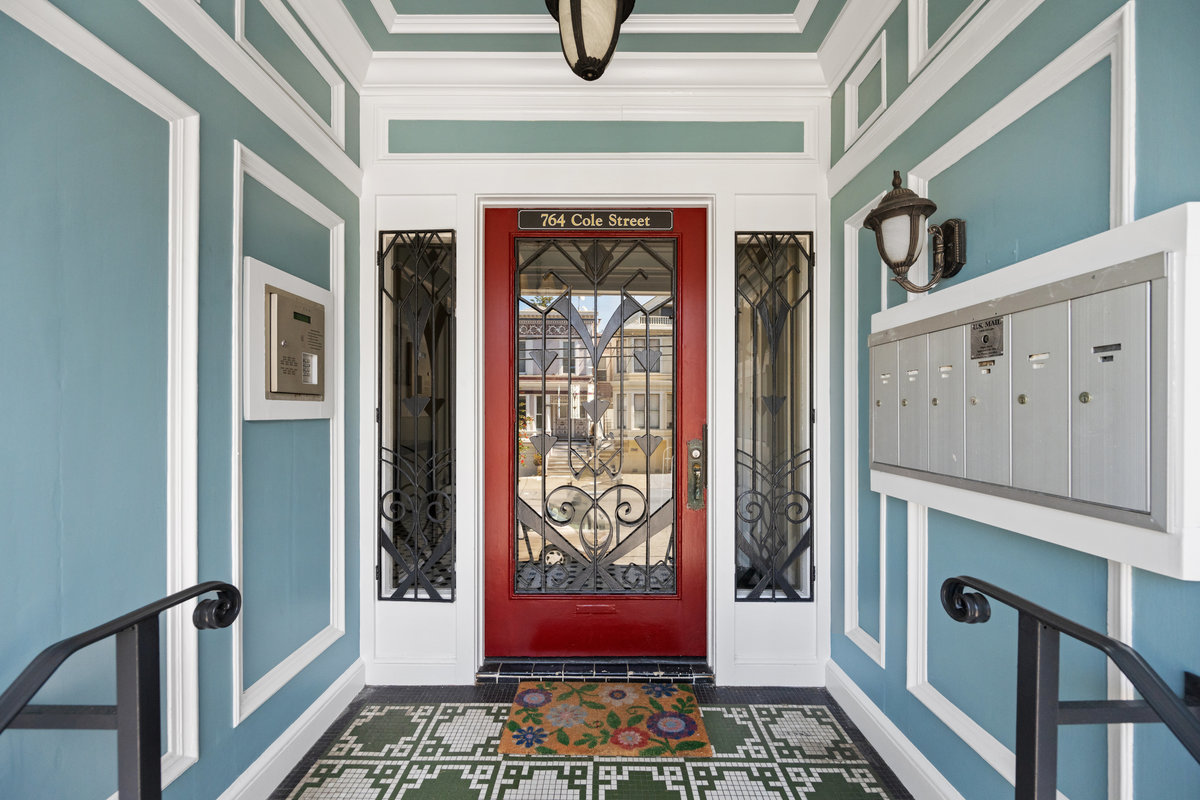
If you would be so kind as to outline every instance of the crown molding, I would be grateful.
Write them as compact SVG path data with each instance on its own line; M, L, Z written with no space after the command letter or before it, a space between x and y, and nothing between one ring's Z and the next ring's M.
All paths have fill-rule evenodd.
M290 0L290 5L296 14L325 49L329 57L356 90L361 90L372 55L372 50L367 40L345 7L343 3L326 0Z
M795 9L792 14L800 31L803 32L807 25L815 9L818 4L819 0L799 0Z
M236 89L284 131L357 196L361 191L362 171L346 153L325 128L316 121L236 42L198 5L181 3L176 0L139 0L142 4Z
M623 53L610 64L601 81L587 84L579 79L564 65L561 53L457 52L391 52L374 54L363 88L364 96L455 92L483 96L509 95L555 102L574 98L586 102L615 95L660 95L684 91L700 95L778 95L820 98L829 96L823 73L815 54L789 53Z
M863 53L867 50L899 4L899 0L848 0L818 50L817 56L831 91L837 88Z
M625 34L799 34L802 29L796 13L768 14L633 14L620 28ZM396 14L383 20L389 32L395 34L558 34L559 25L548 13L540 14Z

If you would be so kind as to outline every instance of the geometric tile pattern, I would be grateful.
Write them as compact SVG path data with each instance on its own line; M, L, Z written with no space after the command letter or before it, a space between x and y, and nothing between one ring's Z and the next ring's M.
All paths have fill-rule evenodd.
M659 800L895 800L826 705L702 705L701 712L715 752L711 758L658 759L621 756L504 756L496 751L511 708L507 703L438 703L364 704L288 795L293 800Z

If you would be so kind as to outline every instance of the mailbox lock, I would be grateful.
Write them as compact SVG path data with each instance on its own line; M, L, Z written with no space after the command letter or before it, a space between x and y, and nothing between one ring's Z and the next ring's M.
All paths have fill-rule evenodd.
M973 406L978 405L978 399L975 397L971 397L969 403Z
M908 405L908 401L906 398L901 400L901 405L905 407Z
M1092 398L1089 392L1085 391L1079 395L1079 401L1084 404L1086 404L1090 402Z
M937 397L933 397L935 398L932 398L931 403L933 406L937 406L939 401Z
M1018 394L1017 401L1019 404L1023 405L1027 404L1028 400L1027 394Z
M875 406L877 407L881 407L881 401L877 399L876 401L875 399Z

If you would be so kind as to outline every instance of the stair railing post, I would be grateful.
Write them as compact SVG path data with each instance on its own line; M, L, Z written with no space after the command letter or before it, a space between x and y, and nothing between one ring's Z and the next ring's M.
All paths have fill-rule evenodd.
M161 734L159 656L159 625L157 616L116 633L118 764L119 800L161 800Z
M1022 610L1018 623L1015 800L1056 800L1060 633Z

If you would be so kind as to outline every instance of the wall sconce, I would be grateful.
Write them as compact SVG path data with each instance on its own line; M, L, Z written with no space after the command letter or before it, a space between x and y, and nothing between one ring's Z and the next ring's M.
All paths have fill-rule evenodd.
M546 5L550 13L559 24L562 49L567 62L575 74L587 81L594 81L602 75L614 52L621 25L631 14L635 0L546 0Z
M892 182L893 188L865 218L864 227L875 232L880 255L896 277L892 279L910 293L926 292L944 278L950 278L957 274L965 263L965 220L950 219L943 223L930 225L927 230L933 237L933 268L928 284L917 286L907 279L908 271L922 251L928 217L938 208L933 202L902 186L899 170L896 170Z

